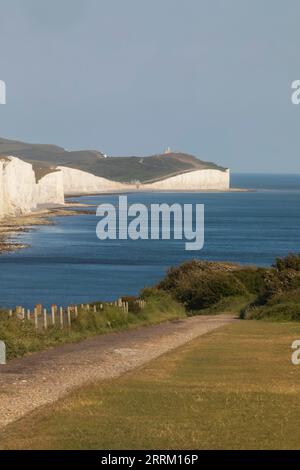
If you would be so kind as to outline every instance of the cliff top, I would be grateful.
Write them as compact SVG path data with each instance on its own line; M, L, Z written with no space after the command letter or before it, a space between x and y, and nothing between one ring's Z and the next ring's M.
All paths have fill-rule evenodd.
M109 179L121 182L130 182L134 181L147 182L151 182L191 171L202 169L216 169L222 171L227 169L211 162L203 161L192 155L180 152L173 152L169 150L165 153L148 156L108 157L101 152L93 150L68 151L61 147L53 145L38 144L34 144L0 138L0 153L8 153L31 163L34 165L38 179L50 172L55 171L51 167L60 165L78 169L84 171Z

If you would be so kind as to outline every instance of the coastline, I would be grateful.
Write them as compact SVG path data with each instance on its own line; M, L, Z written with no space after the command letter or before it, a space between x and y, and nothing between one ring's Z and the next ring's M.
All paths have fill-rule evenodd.
M208 189L198 190L191 190L183 189L185 190L180 190L160 189L162 190L154 189L134 189L130 188L132 189L108 190L102 192L96 191L98 192L82 193L66 194L65 197L66 200L77 197L91 196L114 195L134 194L141 193L139 194L156 193L164 193L162 194L171 193L199 193L203 194L208 193L218 193L253 192L257 191L255 189L235 188L231 188L227 190Z
M0 255L6 253L12 252L29 247L28 245L16 242L11 239L19 234L30 230L34 227L45 225L54 225L52 218L62 216L70 216L89 213L91 212L83 208L91 207L92 206L79 203L67 203L62 206L48 207L43 207L29 214L6 217L0 220ZM80 208L75 211L74 208Z

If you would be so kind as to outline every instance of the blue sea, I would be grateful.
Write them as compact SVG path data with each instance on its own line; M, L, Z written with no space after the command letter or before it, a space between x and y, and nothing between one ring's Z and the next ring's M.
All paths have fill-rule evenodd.
M11 307L19 304L30 309L36 302L47 306L54 302L60 305L90 302L96 300L111 300L125 294L134 295L145 286L157 283L169 267L190 259L223 260L264 266L272 264L276 256L283 256L290 252L300 252L300 175L232 174L231 186L254 190L247 192L215 193L134 193L128 195L128 203L140 202L148 205L152 203L201 203L205 205L205 244L201 251L185 251L185 241L173 240L112 240L100 241L96 236L96 225L99 219L95 214L96 206L104 202L118 204L118 195L89 196L74 199L90 205L90 214L67 217L54 218L55 225L38 227L16 237L17 242L29 244L30 248L0 256L0 305Z

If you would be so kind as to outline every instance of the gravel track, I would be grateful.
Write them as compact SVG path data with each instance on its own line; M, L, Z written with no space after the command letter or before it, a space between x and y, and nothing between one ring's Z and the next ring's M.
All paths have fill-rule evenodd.
M0 427L2 428L38 407L54 402L76 388L95 381L118 377L126 372L143 365L155 358L215 329L231 323L237 320L231 315L224 314L215 316L199 316L121 332L92 337L78 343L67 344L10 361L6 366L0 366Z

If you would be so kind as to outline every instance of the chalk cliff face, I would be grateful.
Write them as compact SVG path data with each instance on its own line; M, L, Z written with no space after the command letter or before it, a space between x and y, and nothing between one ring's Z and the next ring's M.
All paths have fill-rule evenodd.
M35 174L33 170L32 165L14 157L1 158L0 173L1 171L0 182L1 186L0 193L0 215L15 215L30 213L37 205L36 196L36 189Z
M124 191L128 190L135 189L136 185L125 184L99 177L87 172L67 167L62 166L57 168L62 171L63 177L63 183L64 191L65 195L91 194L93 193L95 194L104 192L115 191Z
M171 190L175 191L178 190L194 191L199 190L228 190L230 186L230 175L229 170L224 171L207 169L191 171L167 178L151 183L140 184L136 183L129 184L121 183L110 180L79 170L66 167L57 167L63 172L63 183L65 195L88 194L115 191L137 190L141 191L154 190L158 191Z
M64 204L63 176L61 171L54 171L45 175L37 182L35 173L32 165L12 156L7 157L0 157L0 217L7 216L13 216L27 214L36 209L38 205L47 204Z
M64 204L64 196L63 175L62 171L58 170L47 174L40 179L37 184L36 187L37 204L41 205L46 204Z
M224 171L209 169L204 169L184 173L152 183L141 185L140 189L159 190L199 190L228 190L230 187L230 173L228 169Z

